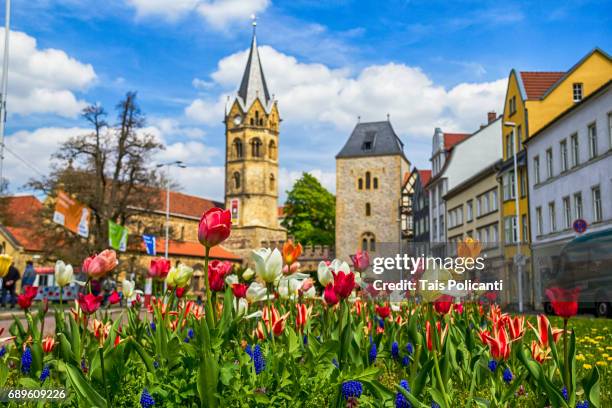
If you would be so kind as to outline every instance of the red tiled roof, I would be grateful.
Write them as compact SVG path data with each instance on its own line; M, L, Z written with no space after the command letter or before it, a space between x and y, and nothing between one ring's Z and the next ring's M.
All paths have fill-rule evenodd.
M18 244L28 251L38 252L42 252L44 248L44 240L40 235L36 234L34 230L30 228L20 227L5 227L8 232L14 237Z
M422 186L426 186L430 180L431 179L432 171L430 170L418 170L420 178L421 184Z
M284 217L285 215L285 206L278 206L277 209L277 217Z
M169 240L169 246L168 251L169 255L180 256L191 256L204 257L204 247L198 242ZM211 258L237 261L241 260L241 257L220 246L216 246L211 249L210 254ZM159 254L163 254L165 250L165 240L162 238L156 240L156 252ZM140 252L146 252L145 244L141 241L139 248Z
M5 221L5 225L16 226L22 226L34 222L36 214L43 209L43 204L34 196L28 195L26 196L15 196L5 197L1 199L2 201L3 211L6 212L7 218Z
M223 205L222 204L208 199L173 191L170 191L170 213L173 214L186 216L200 218L202 214L211 208ZM166 209L166 190L159 190L159 200L156 201L154 210L165 213Z
M546 92L549 89L566 73L564 72L520 72L521 78L526 94L528 100L540 99Z
M470 136L470 134L464 133L444 133L444 147L446 150L450 150L453 146Z

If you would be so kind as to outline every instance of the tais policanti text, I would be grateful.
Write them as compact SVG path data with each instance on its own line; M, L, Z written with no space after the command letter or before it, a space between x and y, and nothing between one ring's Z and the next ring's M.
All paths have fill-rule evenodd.
M435 280L420 279L415 281L411 280L403 280L396 282L386 282L382 280L374 280L373 285L374 289L378 291L414 291L416 290L425 291L499 291L503 290L503 280L498 280L490 282L481 282L469 280L457 280L451 279L443 281Z

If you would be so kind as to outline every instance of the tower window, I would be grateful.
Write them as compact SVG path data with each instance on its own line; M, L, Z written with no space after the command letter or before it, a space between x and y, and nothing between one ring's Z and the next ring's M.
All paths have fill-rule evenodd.
M366 232L361 235L361 247L362 251L366 251L375 252L376 250L376 240L374 234L370 232Z
M379 178L375 177L373 179L373 187L374 189L378 189L378 179Z
M371 173L368 171L365 176L365 189L368 190L371 188Z
M365 204L365 215L367 216L371 216L371 205L369 202Z
M361 190L363 189L363 178L359 178L358 181L358 189Z
M251 140L252 156L253 157L261 157L262 149L261 150L262 143L260 139L259 138L255 138Z
M235 189L239 189L241 185L241 177L239 172L234 172L233 175L234 187Z
M260 119L259 116L259 112L257 111L255 111L255 124L257 125L261 125Z
M274 160L277 158L276 155L276 146L274 140L270 141L268 148L268 153L269 159Z
M234 157L238 158L242 158L243 156L243 148L242 141L239 139L235 139L233 143L233 145Z
M269 186L270 190L274 190L275 186L275 178L273 174L270 174L269 179Z
M362 146L362 150L367 151L368 151L372 150L374 145L376 136L376 132L366 132L366 133Z

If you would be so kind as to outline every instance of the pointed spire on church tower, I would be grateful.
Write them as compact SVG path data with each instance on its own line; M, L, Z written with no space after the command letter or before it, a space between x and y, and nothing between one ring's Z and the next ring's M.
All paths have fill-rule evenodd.
M271 100L265 79L258 51L256 39L256 24L255 16L252 16L253 22L253 31L252 40L247 63L238 92L238 95L245 109L249 109L256 98L259 98L264 107L268 108L269 104Z

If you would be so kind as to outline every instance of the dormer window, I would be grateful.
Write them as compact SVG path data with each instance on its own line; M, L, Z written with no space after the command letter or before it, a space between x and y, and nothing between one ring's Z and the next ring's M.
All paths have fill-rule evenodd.
M362 150L365 151L370 151L373 149L376 135L376 132L366 132L365 137L362 144Z
M582 100L583 98L583 84L581 83L574 83L573 86L573 100L574 102L578 102Z

